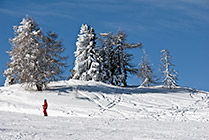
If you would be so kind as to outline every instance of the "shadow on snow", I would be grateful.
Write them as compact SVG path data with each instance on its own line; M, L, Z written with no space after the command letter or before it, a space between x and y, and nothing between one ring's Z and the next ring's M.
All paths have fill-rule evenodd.
M101 84L96 85L75 85L57 86L53 86L49 89L46 90L51 91L61 92L69 94L69 93L78 91L95 92L99 92L107 94L141 94L158 93L162 94L173 93L181 93L185 92L194 93L198 93L199 91L195 89L183 87L179 87L174 89L169 89L161 87L142 88L139 88L135 86L124 87L110 86L103 84Z

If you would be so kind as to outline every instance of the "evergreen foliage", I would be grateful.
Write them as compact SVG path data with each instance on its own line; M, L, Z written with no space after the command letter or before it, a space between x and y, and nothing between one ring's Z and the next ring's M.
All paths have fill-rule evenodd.
M100 36L99 41L101 46L100 55L100 59L101 57L100 62L101 67L100 69L101 77L101 81L105 83L112 84L113 84L113 79L114 71L115 71L113 66L114 64L114 58L113 37L114 37L112 33L100 33Z
M92 80L96 81L100 81L100 72L99 74L100 68L100 60L99 53L100 53L98 48L96 45L96 35L93 28L87 25L88 24L83 24L81 27L80 33L78 36L77 43L76 41L77 50L75 51L75 55L76 59L74 65L75 63L71 76L72 79L75 79L87 81Z
M132 56L132 55L127 52L127 49L136 48L141 48L141 43L136 44L132 44L126 43L126 39L127 35L122 31L118 31L116 35L115 35L112 33L104 33L100 34L101 38L100 41L102 45L101 55L103 67L103 77L104 77L103 81L110 83L114 85L122 85L127 86L127 81L128 73L136 73L137 71L137 69L131 64ZM109 79L107 78L108 76L109 78Z

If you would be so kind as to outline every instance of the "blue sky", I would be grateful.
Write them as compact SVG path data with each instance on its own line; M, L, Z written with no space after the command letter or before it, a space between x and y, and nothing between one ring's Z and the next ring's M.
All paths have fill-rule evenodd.
M4 71L6 65L9 61L9 55L5 52L11 49L8 39L14 36L12 27L19 24L22 18L23 18L28 14L39 23L40 27L46 32L50 30L56 32L63 41L64 47L66 48L65 55L69 55L69 60L66 62L71 66L65 71L65 76L68 77L69 73L69 69L73 67L74 57L73 53L76 48L75 44L80 28L81 24L87 23L94 28L97 34L101 32L115 32L119 29L123 30L128 34L127 42L132 43L142 42L143 46L146 50L150 60L156 73L159 73L160 57L160 51L164 48L168 49L173 57L174 57L172 62L177 66L175 67L179 72L179 79L178 83L183 86L201 89L209 91L209 36L209 0L123 0L52 0L15 0L11 1L5 0L0 0L0 45L1 49L0 54L0 74ZM137 65L139 64L142 53L137 49L130 52L134 54L133 64ZM130 76L127 82L131 85L136 85L140 84L140 80L135 76ZM3 85L5 77L1 74L0 75L0 85Z

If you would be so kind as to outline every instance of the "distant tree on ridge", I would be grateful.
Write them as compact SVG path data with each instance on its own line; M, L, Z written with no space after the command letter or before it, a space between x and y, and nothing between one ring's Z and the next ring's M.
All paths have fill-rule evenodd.
M172 56L171 58L169 51L166 49L162 49L164 50L161 50L162 55L161 58L161 69L160 69L163 75L163 79L162 84L163 82L164 86L171 89L171 88L175 88L177 85L177 79L178 81L177 74L178 74L177 70L176 70L173 68L175 65L171 63Z
M154 69L153 69L151 64L150 63L150 62L147 57L146 51L143 48L143 55L140 65L139 63L138 76L141 80L141 84L140 87L149 87L153 84L156 84L158 80L154 73Z

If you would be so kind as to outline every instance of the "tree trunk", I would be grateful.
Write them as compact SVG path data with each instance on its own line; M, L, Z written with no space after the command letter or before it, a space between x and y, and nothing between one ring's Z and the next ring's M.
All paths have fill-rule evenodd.
M42 86L39 86L37 83L36 86L38 91L42 91Z
M147 87L146 84L149 85L148 81L149 83L149 79L147 77L142 84L141 83L140 87Z

